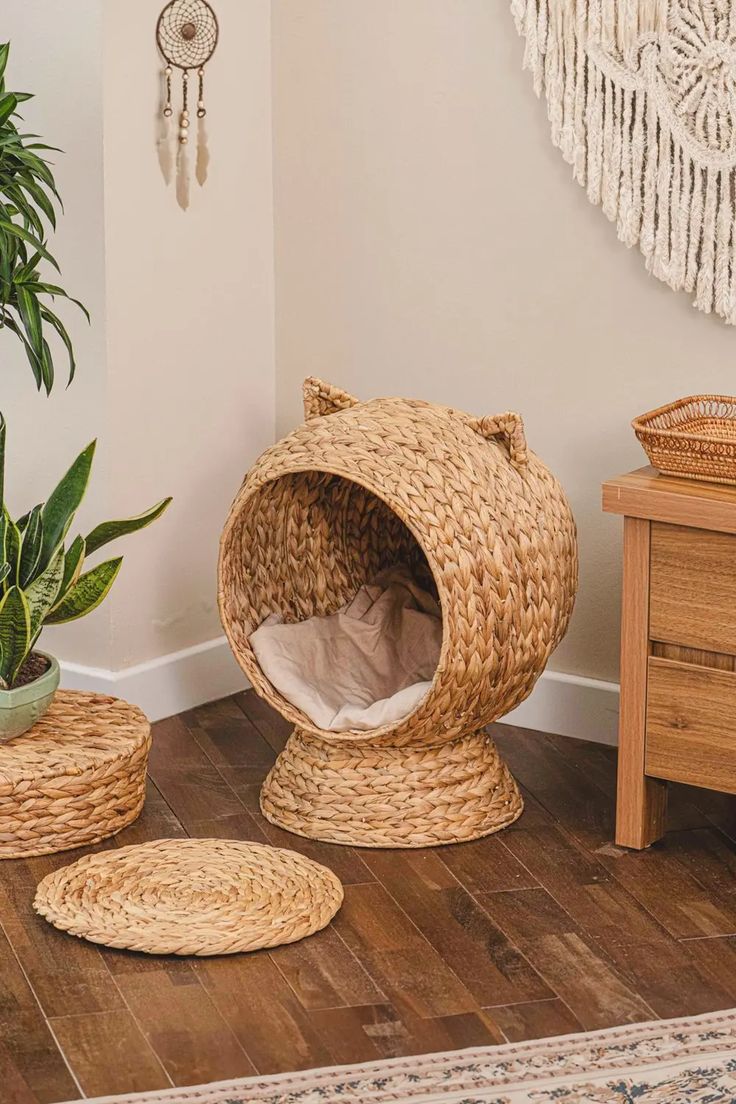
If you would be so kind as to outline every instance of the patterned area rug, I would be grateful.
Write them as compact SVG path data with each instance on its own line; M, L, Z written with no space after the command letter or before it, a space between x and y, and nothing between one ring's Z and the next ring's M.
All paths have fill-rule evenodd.
M685 1019L655 1022L498 1047L485 1047L412 1058L404 1058L290 1074L250 1078L198 1087L103 1098L85 1104L274 1104L492 1104L553 1104L641 1104L732 1104L736 1099L736 1010Z

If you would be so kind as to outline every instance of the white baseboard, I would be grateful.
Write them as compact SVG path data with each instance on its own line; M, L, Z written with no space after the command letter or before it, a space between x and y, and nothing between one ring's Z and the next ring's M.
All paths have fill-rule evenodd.
M222 637L118 671L113 671L60 661L62 675L61 684L64 688L94 691L119 697L139 706L153 722L205 703L222 698L248 687L247 679L233 657L226 638Z
M529 698L515 710L503 718L503 723L610 745L618 744L619 685L614 683L547 670L543 673Z
M151 720L158 720L248 688L247 679L234 659L224 636L120 671L112 671L61 661L62 686L72 689L91 690L116 696L140 706ZM612 745L617 743L618 705L618 684L546 670L539 680L531 696L517 709L503 718L503 723Z

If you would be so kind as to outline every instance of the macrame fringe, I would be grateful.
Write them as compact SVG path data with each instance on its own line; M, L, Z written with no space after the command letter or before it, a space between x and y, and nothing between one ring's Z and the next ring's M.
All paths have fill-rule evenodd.
M658 49L656 36L668 30L669 0L511 0L512 13L525 40L525 66L531 70L537 94L545 93L553 141L573 169L574 178L616 226L619 238L629 247L639 244L649 271L673 289L690 291L699 310L717 313L736 326L736 167L723 154L710 154L689 140L687 131L658 99L657 88L646 82L647 69L637 55Z
M642 39L666 32L668 25L669 0L511 0L511 8L519 33L525 37L527 48L525 67L531 69L541 89L544 79L544 57L548 50L548 37L551 31L552 47L561 41L567 27L575 27L580 42L597 44L605 49L612 49L624 55L639 45Z
M605 49L616 49L620 54L624 55L636 47L643 37L659 34L667 29L668 13L668 0L594 0L589 6L591 14L590 35ZM561 2L572 2L572 0L561 0Z

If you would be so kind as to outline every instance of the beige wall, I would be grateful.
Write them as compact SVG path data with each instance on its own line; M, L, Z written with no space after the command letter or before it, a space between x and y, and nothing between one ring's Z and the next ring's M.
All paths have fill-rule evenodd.
M159 0L4 0L0 36L12 40L11 84L39 93L27 109L28 123L66 151L58 160L58 178L67 208L53 245L63 267L65 283L92 307L93 327L70 314L79 360L79 378L68 392L62 382L49 401L38 397L15 342L1 334L2 408L9 419L9 486L17 512L45 495L79 449L96 434L101 438L94 482L82 512L82 522L135 513L169 493L176 499L167 516L149 530L118 544L127 561L107 603L82 623L46 632L45 644L64 660L115 671L220 636L216 604L216 563L219 532L245 469L273 437L274 406L270 9L269 0L217 0L223 35L209 72L208 102L212 159L210 182L202 192L195 183L191 211L182 213L161 179L154 145L161 63L153 43Z
M68 284L93 308L93 327L70 315L81 367L74 388L39 399L15 343L3 337L1 406L10 420L9 476L12 505L19 510L43 496L79 447L96 434L101 438L97 469L82 521L138 510L168 492L177 500L165 521L127 542L125 567L110 602L84 623L48 633L47 642L62 658L109 669L139 663L218 636L214 578L219 528L244 469L272 437L274 392L271 95L273 91L276 289L277 419L282 432L300 418L299 387L304 374L317 373L364 396L402 393L448 402L482 413L517 407L525 415L530 443L564 480L580 524L582 559L581 597L571 633L554 660L559 670L616 678L619 525L599 513L600 480L641 462L628 422L636 412L696 389L732 391L734 333L646 275L639 256L624 250L600 212L590 207L550 142L543 105L535 101L505 0L218 0L223 36L209 79L212 179L185 216L160 181L153 143L158 69L151 33L160 4L152 0L4 0L1 36L13 40L12 83L39 93L26 110L29 124L66 150L56 168L68 210L54 243Z
M300 418L299 388L302 377L314 372L364 397L399 393L450 403L481 414L516 408L525 416L530 444L558 474L568 491L579 523L582 558L581 591L572 630L553 661L557 669L611 680L617 676L620 523L599 514L600 480L644 462L628 423L634 415L682 394L708 390L732 392L736 334L648 276L638 254L627 252L600 211L591 207L550 142L544 106L535 100L506 0L273 0L278 429L285 431Z
M112 597L114 625L113 667L124 667L216 637L222 632L216 608L216 567L219 533L246 468L274 438L273 294L273 239L271 149L270 3L266 0L217 0L222 37L208 72L207 102L212 162L205 190L194 184L190 211L183 213L163 184L154 150L159 66L152 34L161 4L154 0L105 3L104 95L107 310L107 348L111 416L111 476L117 510L136 512L168 493L176 499L168 515L147 532L129 540L129 558Z
M35 92L36 98L22 106L28 127L65 152L53 155L56 178L66 208L51 246L63 267L65 287L88 304L94 323L89 328L80 313L60 306L75 342L79 371L73 386L66 391L65 358L61 352L58 361L59 382L49 399L37 394L28 364L13 335L0 333L0 406L8 421L7 491L10 509L16 516L46 497L78 452L94 437L100 437L92 484L78 517L84 532L105 512L112 497L109 475L110 443L105 334L105 289L102 115L102 33L100 0L64 0L63 4L40 0L4 0L0 22L0 40L12 42L7 77L10 89ZM46 631L43 644L65 659L106 667L111 657L111 607L106 605L84 622Z

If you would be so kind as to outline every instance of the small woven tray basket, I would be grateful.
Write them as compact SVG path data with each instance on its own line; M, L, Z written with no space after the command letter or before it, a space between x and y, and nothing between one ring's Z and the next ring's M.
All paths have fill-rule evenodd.
M636 418L632 423L637 437L653 465L663 474L698 480L736 485L736 398L716 395L698 395L681 399Z

